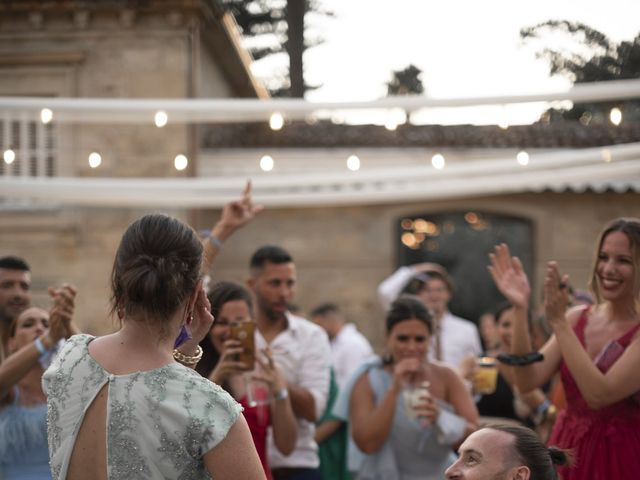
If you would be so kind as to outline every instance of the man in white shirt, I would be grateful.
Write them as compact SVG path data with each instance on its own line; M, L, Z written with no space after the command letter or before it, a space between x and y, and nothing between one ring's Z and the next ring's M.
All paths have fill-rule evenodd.
M453 294L453 283L449 275L443 267L434 263L423 263L415 265L402 267L380 284L378 288L378 296L383 307L388 310L391 303L402 293L410 293L420 297L433 315L435 330L429 351L429 358L443 361L458 368L463 360L470 355L476 356L481 354L482 350L478 329L471 321L455 316L447 308Z
M325 410L330 381L331 353L327 335L321 328L304 318L288 313L288 305L294 297L296 284L296 270L292 258L286 250L276 246L264 246L253 254L250 265L251 275L247 283L256 298L256 346L258 350L268 346L271 350L275 361L281 368L287 381L287 389L280 395L289 395L294 413L298 419L298 435L296 447L290 455L284 456L276 448L270 431L267 446L268 462L275 480L320 480L318 448L314 440L315 424Z
M330 303L324 303L311 310L311 319L325 330L329 336L332 353L332 357L336 381L341 390L353 371L373 355L373 350L367 338L359 332L354 324L346 322L337 305Z

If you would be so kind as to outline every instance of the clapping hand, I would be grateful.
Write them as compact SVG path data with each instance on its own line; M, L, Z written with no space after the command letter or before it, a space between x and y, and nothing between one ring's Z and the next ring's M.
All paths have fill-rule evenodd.
M514 307L527 308L530 294L530 285L526 274L523 269L521 261L518 257L511 257L509 249L505 243L495 246L495 253L489 254L491 264L488 269L492 277L497 288Z
M568 275L561 275L559 271L557 263L552 261L548 263L544 283L544 298L545 316L550 325L554 328L564 322L567 308L570 302L568 288L567 288L569 279Z
M48 337L53 345L63 338L68 338L71 334L71 324L75 307L75 303L76 289L72 286L64 283L60 288L48 287L48 293L52 298L54 303L50 311Z

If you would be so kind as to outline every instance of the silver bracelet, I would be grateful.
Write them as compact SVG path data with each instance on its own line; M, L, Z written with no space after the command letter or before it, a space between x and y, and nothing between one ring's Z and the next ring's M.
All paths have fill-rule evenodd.
M285 400L289 396L288 389L286 388L281 389L278 393L274 395L274 399L277 401L281 400Z
M221 250L223 245L223 241L219 239L212 234L208 237L208 241L219 250Z
M46 354L49 352L48 351L42 342L40 338L41 337L39 337L34 340L34 344L39 352L41 357Z

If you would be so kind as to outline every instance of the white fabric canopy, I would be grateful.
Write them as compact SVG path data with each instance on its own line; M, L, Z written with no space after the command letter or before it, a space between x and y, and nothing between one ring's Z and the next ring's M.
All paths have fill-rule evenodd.
M288 174L263 174L253 179L255 201L271 207L303 207L307 206L376 204L493 195L550 189L560 191L567 189L582 190L589 188L599 191L609 188L640 191L640 143L532 154L527 166L520 166L513 157L488 160L469 160L450 165L440 171L428 165L406 167L380 168L355 172L331 171ZM243 176L168 179L161 178L49 178L7 177L0 179L0 198L11 201L30 201L35 203L111 207L216 208L237 197L247 178Z
M503 105L516 103L547 102L567 100L574 102L620 100L640 97L640 79L577 84L567 91L484 97L448 98L435 99L424 96L387 97L379 100L366 102L323 102L314 103L299 99L207 99L203 98L183 99L132 99L110 98L58 98L36 97L0 97L0 111L22 112L35 119L39 119L41 108L52 109L54 122L110 123L153 123L155 113L160 110L167 113L169 123L235 122L262 121L268 120L273 112L278 112L289 119L304 119L311 115L319 115L337 111L379 109L401 109L411 112L426 108L463 107L482 105Z

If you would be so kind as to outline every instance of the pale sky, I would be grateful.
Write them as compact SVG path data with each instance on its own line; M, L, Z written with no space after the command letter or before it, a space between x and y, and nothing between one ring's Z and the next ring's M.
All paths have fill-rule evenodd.
M531 1L485 0L446 0L439 2L427 0L323 0L323 4L335 13L335 18L311 19L307 22L308 33L319 33L326 40L323 44L307 51L304 58L307 83L322 84L321 88L306 95L309 101L366 101L384 97L391 72L413 64L421 69L427 96L434 98L466 97L490 95L536 93L569 88L570 82L562 78L549 78L547 62L536 59L534 44L522 45L519 35L519 29L551 19L579 21L599 30L616 41L632 39L640 32L640 0L539 0ZM512 123L527 123L535 120L546 107L538 104L502 107L478 107L471 109L448 109L440 112L432 111L422 118L422 122L445 123L497 123L506 115ZM257 76L269 75L277 60L256 62L254 72Z

